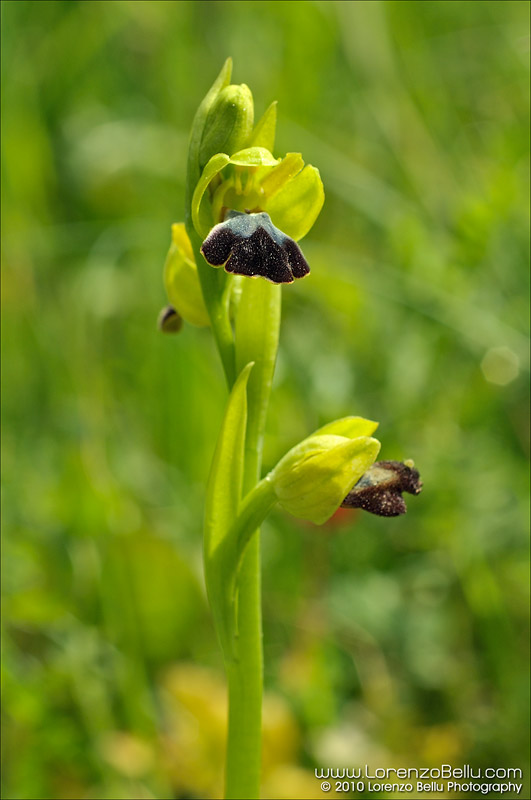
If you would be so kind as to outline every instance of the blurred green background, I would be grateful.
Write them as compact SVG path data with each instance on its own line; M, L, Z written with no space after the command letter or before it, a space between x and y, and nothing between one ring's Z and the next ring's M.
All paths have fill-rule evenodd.
M296 150L320 169L328 200L303 247L313 273L285 290L281 347L268 425L266 468L315 427L338 416L358 414L379 420L383 459L415 459L426 488L399 520L346 512L321 529L275 512L263 531L265 702L264 798L318 798L316 765L528 767L528 547L527 543L528 419L528 2L2 2L3 254L3 789L5 798L210 798L221 794L225 700L222 668L204 592L201 562L201 523L205 481L227 393L208 330L186 327L177 338L158 334L155 319L164 302L162 267L173 222L182 220L187 137L194 111L228 54L234 58L233 80L252 87L257 114L279 99L277 155Z

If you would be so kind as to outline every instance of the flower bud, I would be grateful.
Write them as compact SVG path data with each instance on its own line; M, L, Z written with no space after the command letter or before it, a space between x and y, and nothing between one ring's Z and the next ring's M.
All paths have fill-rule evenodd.
M360 418L347 418L335 422L319 430L289 451L268 476L273 485L278 502L287 511L297 517L319 524L326 522L336 511L353 487L374 461L380 449L380 443L369 435L376 429L376 423Z
M199 164L202 169L212 156L218 153L224 153L231 155L245 147L252 133L254 118L254 108L252 95L250 89L244 84L238 85L230 84L220 91L209 111L206 120L199 152Z
M185 321L197 326L209 326L209 317L204 302L198 276L191 245L183 223L177 223L172 226L172 242L166 260L164 268L164 282L169 301L174 308Z
M416 496L421 492L423 485L419 474L411 460L404 463L393 461L381 461L373 464L362 476L341 504L343 508L360 508L377 515L389 517L396 516L406 513L407 507L402 495L404 491Z
M174 334L179 332L182 327L182 319L173 306L168 305L162 309L159 315L157 324L160 331L169 334Z

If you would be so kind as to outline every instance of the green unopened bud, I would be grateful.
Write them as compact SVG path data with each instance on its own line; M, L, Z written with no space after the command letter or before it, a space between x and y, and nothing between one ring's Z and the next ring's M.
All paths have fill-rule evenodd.
M209 112L220 92L230 84L232 69L232 58L227 58L218 76L200 104L193 121L190 138L188 158L187 197L187 205L188 207L194 187L201 173L201 168L199 164L199 153L207 119Z
M164 333L171 334L177 333L181 330L183 321L178 313L173 306L169 305L162 309L159 315L157 324L160 331Z
M268 476L273 485L278 502L287 511L297 517L322 525L334 514L353 487L375 460L380 448L380 443L370 436L378 424L368 420L353 417L337 421L319 430L289 451Z
M179 314L186 322L200 327L209 325L209 316L205 306L191 244L183 223L172 224L172 242L166 260L164 268L164 282L169 301Z
M203 168L212 156L218 153L224 153L231 155L245 147L252 133L254 118L254 109L252 93L246 84L230 85L221 90L209 111L204 128L199 154L200 167Z

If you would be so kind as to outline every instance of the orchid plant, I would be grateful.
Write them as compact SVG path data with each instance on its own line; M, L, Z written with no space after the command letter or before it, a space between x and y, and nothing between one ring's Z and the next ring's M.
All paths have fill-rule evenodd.
M373 436L378 423L354 415L323 426L287 453L267 476L260 478L264 430L279 340L282 284L289 284L308 275L310 268L297 242L309 232L323 206L324 192L319 171L293 152L277 159L273 154L276 124L276 103L272 103L255 126L252 94L247 86L230 84L232 63L229 58L196 113L189 143L185 222L172 225L171 244L164 268L164 281L170 305L161 312L158 325L164 332L176 332L185 323L211 327L220 356L230 393L208 480L204 528L204 562L207 592L227 672L229 707L226 767L226 797L231 798L258 798L260 782L262 681L260 562L259 527L275 503L294 516L321 525L341 506L364 509L387 517L406 512L402 491L419 494L422 484L412 462L375 461L381 445Z

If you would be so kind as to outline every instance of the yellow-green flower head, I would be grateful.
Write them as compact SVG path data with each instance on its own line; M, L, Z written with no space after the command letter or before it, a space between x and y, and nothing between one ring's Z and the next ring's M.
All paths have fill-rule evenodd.
M218 77L200 105L193 124L190 141L188 169L188 200L194 227L201 239L205 239L212 227L224 221L227 210L268 214L274 226L296 241L305 236L316 220L324 201L323 185L318 170L310 165L305 166L300 153L289 153L282 159L276 159L273 155L276 127L276 102L271 104L254 127L254 106L251 92L247 86L231 84L232 60L227 59Z
M191 244L183 223L174 223L171 228L172 240L166 259L164 267L164 282L168 298L172 306L185 321L197 326L209 326L209 317L204 303Z
M319 524L326 522L336 511L361 477L374 462L380 449L380 442L370 436L377 428L378 423L358 417L347 417L326 425L289 451L268 476L273 486L279 504L287 511L297 517Z
M228 210L244 212L267 212L274 226L296 241L304 237L315 222L324 202L324 191L318 169L309 165L305 166L300 153L289 153L282 159L276 159L268 149L253 145L230 156L224 152L214 155L205 166L192 198L192 220L197 233L204 239L214 225L223 221Z

